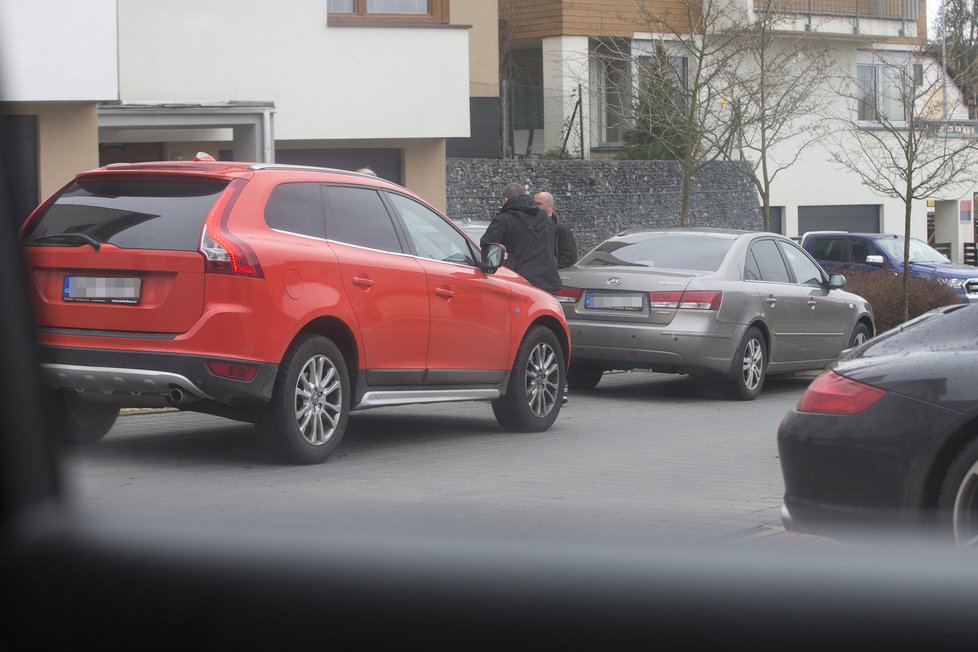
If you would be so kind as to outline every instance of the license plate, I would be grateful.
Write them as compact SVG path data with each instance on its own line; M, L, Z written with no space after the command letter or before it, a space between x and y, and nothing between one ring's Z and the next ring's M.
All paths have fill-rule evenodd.
M65 275L62 296L64 301L75 302L110 303L123 304L139 304L141 281L140 277L98 277Z
M641 311L643 308L643 296L638 294L616 294L602 293L600 294L588 292L585 297L585 307L589 309L634 311Z

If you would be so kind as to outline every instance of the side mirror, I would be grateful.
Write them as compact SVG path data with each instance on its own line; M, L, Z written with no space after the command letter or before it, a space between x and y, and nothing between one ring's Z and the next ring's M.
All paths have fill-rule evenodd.
M831 274L828 281L828 289L841 289L845 287L846 283L846 279L844 275L840 274Z
M867 255L866 260L865 259L866 264L877 265L883 265L884 259L882 255Z
M488 243L482 248L481 255L481 268L488 274L494 274L506 259L506 250L503 245L496 243Z

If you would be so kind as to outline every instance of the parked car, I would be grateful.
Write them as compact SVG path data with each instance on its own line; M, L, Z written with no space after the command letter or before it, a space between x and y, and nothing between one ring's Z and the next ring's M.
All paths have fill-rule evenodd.
M451 221L406 189L375 177L335 170L262 164L226 163L200 156L196 161L112 165L80 174L38 208L20 228L35 307L44 380L69 407L69 429L77 440L98 440L109 430L121 407L166 405L255 422L273 454L292 463L324 461L341 441L351 409L438 401L490 400L498 422L510 430L547 430L559 414L570 338L557 300L501 266L505 250L496 244L481 252Z
M873 233L809 232L802 237L802 246L828 271L844 273L848 270L870 271L883 268L902 274L904 255L904 237L899 235ZM935 278L941 280L956 292L963 302L978 302L978 267L953 263L945 256L927 244L915 238L910 239L910 261L911 274L924 278Z
M605 370L642 368L660 372L715 376L724 379L725 394L732 399L751 400L760 393L767 374L825 368L843 349L860 344L875 333L871 307L861 297L842 291L846 280L840 275L829 276L792 240L775 234L711 229L637 230L617 234L594 248L573 267L560 271L564 288L558 292L571 331L573 359L568 375L570 387L580 389L594 388Z
M462 219L457 219L453 220L458 227L468 234L478 243L490 224L490 220L474 220L470 218L466 218Z
M963 545L978 542L978 306L957 304L929 312L848 352L811 384L797 406L784 417L778 431L778 445L785 486L783 519L787 528L831 535L859 534L886 524L914 531L939 529Z

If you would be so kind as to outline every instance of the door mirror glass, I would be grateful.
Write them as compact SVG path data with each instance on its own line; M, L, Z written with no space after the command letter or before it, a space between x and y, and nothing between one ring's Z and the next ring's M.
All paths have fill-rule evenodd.
M505 260L506 256L506 250L503 245L496 243L488 243L482 248L481 257L481 266L484 271L489 274L495 273Z
M884 263L884 259L882 255L867 255L865 260L866 264L877 265L881 265Z
M840 274L831 274L828 281L828 289L841 289L845 287L846 283L846 279L844 275Z

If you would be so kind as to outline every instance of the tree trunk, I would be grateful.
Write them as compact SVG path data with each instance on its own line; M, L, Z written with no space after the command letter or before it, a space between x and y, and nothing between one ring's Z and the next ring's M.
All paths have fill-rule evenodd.
M912 199L905 200L905 231L904 235L903 270L903 321L907 321L909 317L910 281L910 265L909 260L911 215Z

